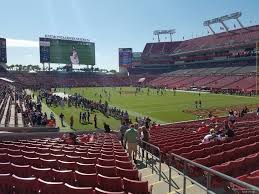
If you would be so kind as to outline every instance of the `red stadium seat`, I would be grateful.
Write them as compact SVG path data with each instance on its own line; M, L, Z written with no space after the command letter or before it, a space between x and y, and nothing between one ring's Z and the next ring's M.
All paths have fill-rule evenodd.
M97 157L89 158L85 157L81 157L80 163L87 164L96 164L97 159L95 158Z
M80 172L89 174L96 173L96 165L94 164L86 164L78 163L77 161L76 165L77 163L77 170Z
M51 168L39 168L31 166L31 174L33 177L40 178L43 180L48 181L54 181L54 177L51 176Z
M115 166L115 160L113 159L104 159L100 158L97 160L99 165L106 166Z
M101 153L100 152L98 153L94 153L88 152L88 157L91 158L101 158Z
M114 161L114 155L101 154L101 158L104 159L113 159Z
M6 174L11 173L11 163L9 162L2 162L4 163L0 163L0 174Z
M76 170L77 169L77 165L76 162L70 162L58 160L58 163L59 169L64 170Z
M41 167L41 162L39 158L37 157L32 158L30 157L23 156L24 160L24 163L29 165L32 166L37 167Z
M0 163L10 162L9 161L9 157L7 153L0 153Z
M104 190L109 191L123 191L122 184L122 179L119 177L109 177L98 174L98 176L97 177L99 186L98 187Z
M102 166L98 164L97 163L96 168L97 173L105 176L113 177L117 176L116 167L114 166Z
M93 188L89 187L78 187L72 186L66 183L65 184L65 192L63 193L74 194L94 194L94 192Z
M13 192L13 177L9 174L0 174L0 192L2 192L4 194L12 194Z
M116 166L124 169L133 169L134 167L131 161L120 161L116 160Z
M58 165L57 160L53 159L49 160L41 158L40 157L41 163L42 168L51 168L58 169Z
M21 150L21 154L24 156L34 158L32 157L36 157L35 152L33 151L27 151Z
M18 149L7 149L7 152L5 152L11 155L21 155L21 151Z
M65 155L63 154L52 154L52 152L49 156L49 159L64 160L65 160ZM44 157L44 159L45 159L45 158Z
M128 153L124 151L125 152L120 152L114 151L114 155L117 156L128 156Z
M51 159L51 157L49 153L41 153L35 152L35 156L33 157L37 157L48 160L49 159Z
M116 166L117 171L117 175L121 177L121 178L125 178L124 177L128 179L135 180L141 180L141 176L137 169L125 169L117 167Z
M24 164L24 160L22 155L12 155L8 154L9 160L10 162L16 164L20 165Z
M98 188L95 188L95 194L127 194L124 192L111 192L102 190Z
M30 177L31 175L31 171L29 170L31 170L29 165L19 165L11 163L10 168L11 173L21 177Z
M98 185L97 178L97 174L93 173L95 174L87 174L76 171L75 172L75 177L77 186L84 187L93 187L93 188L97 186Z
M116 160L121 161L130 161L129 157L127 156L120 156L116 155L115 158Z
M34 177L26 178L19 177L15 175L12 175L13 179L13 183L15 186L14 188L15 194L35 194L39 192L38 180Z
M38 179L39 183L40 193L45 194L64 194L65 187L64 186L63 182L48 182L41 179Z
M68 183L72 185L76 185L75 184L74 172L71 170L61 170L51 169L51 174L53 178L54 176L55 182L61 182Z
M125 178L123 178L123 182L125 191L128 192L132 193L133 194L142 194L146 193L144 194L152 193L152 186L149 187L148 182L146 181L138 181L132 180Z

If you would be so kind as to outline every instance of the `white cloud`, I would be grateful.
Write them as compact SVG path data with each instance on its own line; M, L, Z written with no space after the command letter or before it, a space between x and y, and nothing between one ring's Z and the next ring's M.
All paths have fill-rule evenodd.
M26 40L14 39L10 39L8 38L6 39L7 43L7 47L21 47L34 48L38 48L39 46L39 42L37 41Z

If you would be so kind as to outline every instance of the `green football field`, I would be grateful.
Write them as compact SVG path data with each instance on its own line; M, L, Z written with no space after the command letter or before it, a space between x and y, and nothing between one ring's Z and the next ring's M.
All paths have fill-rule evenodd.
M170 123L178 121L183 121L196 119L199 117L206 117L211 110L213 114L220 115L225 115L230 108L241 110L244 106L248 106L251 110L256 108L256 106L258 99L254 97L249 97L226 95L219 94L201 93L201 94L190 92L181 92L177 91L175 96L172 91L166 91L162 96L161 94L157 95L157 91L153 89L150 89L149 96L147 93L148 89L144 89L135 96L135 88L131 87L125 87L121 88L121 96L120 93L120 88L109 88L93 87L91 88L60 88L55 92L64 92L67 94L73 94L77 93L90 99L98 101L100 100L100 93L102 96L102 102L107 100L109 105L121 108L123 110L127 110L133 121L134 121L136 117L142 116L149 116L154 121L161 123ZM64 108L59 107L55 108L51 107L51 110L58 115L62 112L64 113L66 122L68 125L70 116L73 115L75 122L74 128L78 130L83 130L94 129L93 124L86 124L84 125L79 123L79 113L85 110L78 108L65 106ZM106 118L102 113L97 112L92 114L90 119L93 123L93 115L97 113L98 123L98 128L103 128L103 122L108 123L112 129L117 129L120 125L120 121L113 118ZM202 107L195 108L195 101L199 101L200 99L202 103ZM110 101L103 91L104 88L109 93L111 93Z

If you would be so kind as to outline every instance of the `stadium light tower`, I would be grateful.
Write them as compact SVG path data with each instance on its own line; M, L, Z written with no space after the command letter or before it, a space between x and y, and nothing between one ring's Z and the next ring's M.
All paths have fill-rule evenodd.
M236 12L228 15L226 15L219 17L209 20L203 22L203 25L207 27L209 27L209 28L213 33L214 35L215 33L216 32L212 29L211 25L214 24L220 23L227 32L229 31L229 29L225 22L226 21L234 19L235 20L238 22L241 28L245 28L244 27L240 20L239 19L242 15L242 13L240 12Z
M158 40L159 43L160 41L160 35L163 34L169 34L170 35L170 39L172 43L172 34L175 34L176 32L176 30L174 29L170 29L172 30L157 30L153 31L153 35L157 36Z

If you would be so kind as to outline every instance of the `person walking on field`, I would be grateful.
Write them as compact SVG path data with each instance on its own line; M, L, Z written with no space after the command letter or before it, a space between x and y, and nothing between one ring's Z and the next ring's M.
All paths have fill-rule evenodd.
M59 117L60 117L62 127L64 127L64 114L62 112Z
M95 113L94 118L94 125L96 129L97 127L97 115Z
M74 120L73 115L70 117L70 128L73 129Z
M124 145L128 144L127 145L127 149L129 154L132 159L133 157L133 159L136 164L137 148L137 143L138 131L134 128L134 124L133 124L129 127L131 128L127 130L124 135ZM133 152L133 156L132 154Z

